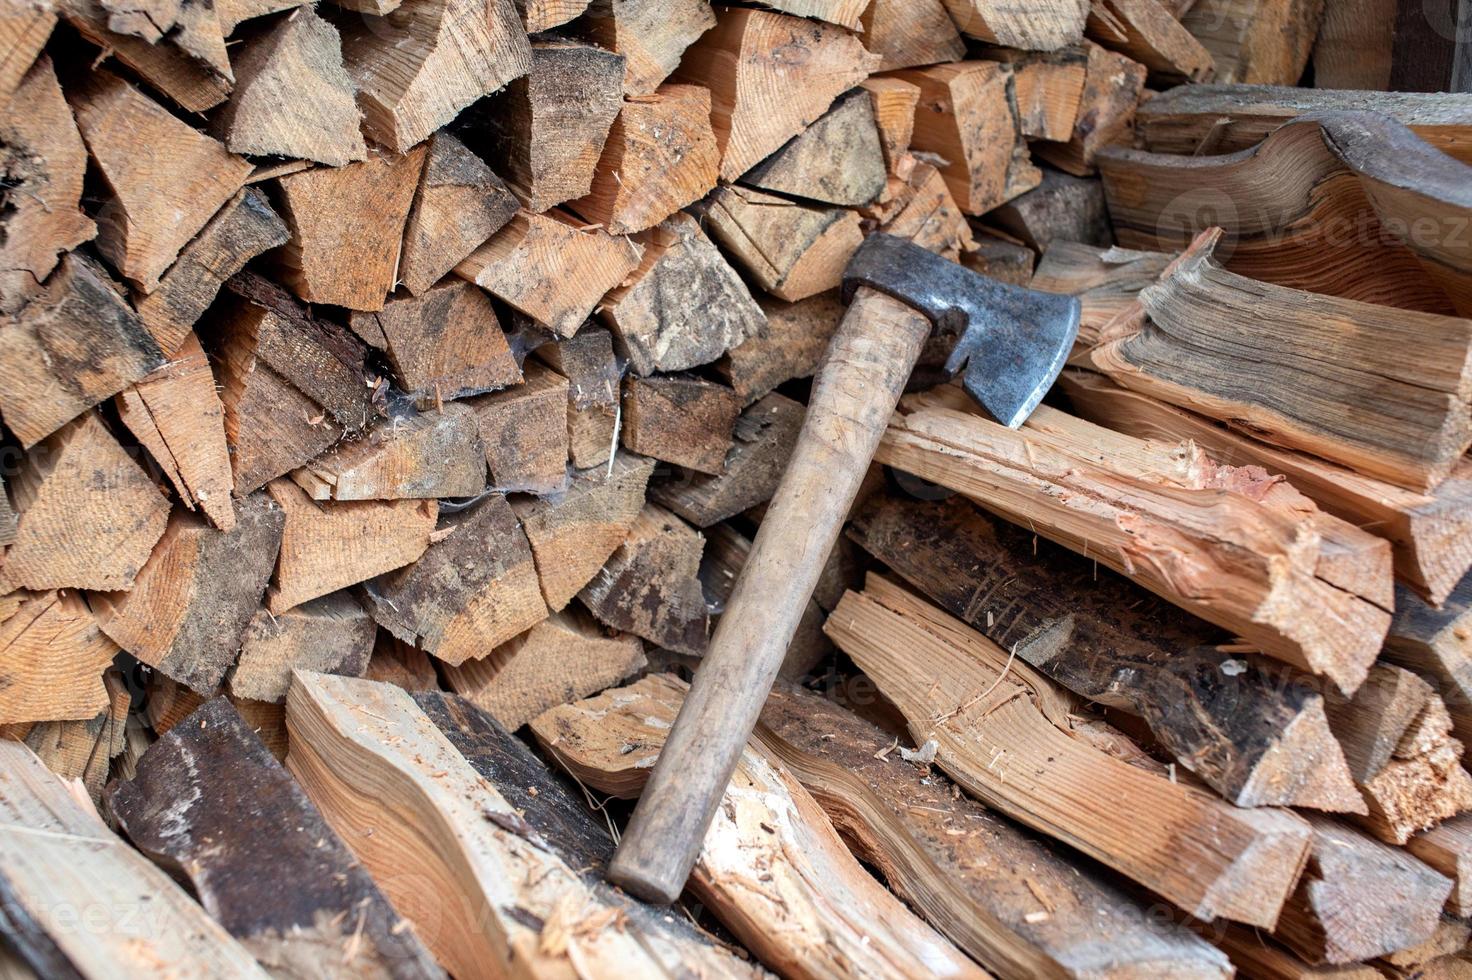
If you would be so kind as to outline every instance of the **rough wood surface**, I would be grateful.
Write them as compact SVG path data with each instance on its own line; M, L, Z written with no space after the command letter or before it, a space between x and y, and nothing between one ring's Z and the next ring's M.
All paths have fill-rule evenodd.
M608 464L577 471L565 492L536 499L516 498L511 502L531 547L543 596L549 609L562 610L593 577L624 540L643 506L646 486L654 467L653 461L619 452Z
M128 590L163 532L169 519L169 502L140 467L117 442L95 412L87 412L32 449L10 487L18 518L16 537L5 556L4 577L11 586L35 590L78 588L102 591Z
M621 438L624 446L634 452L705 473L721 473L733 439L734 426L742 409L742 399L730 388L691 376L666 375L646 378L631 378L625 383L623 392Z
M140 758L134 779L111 786L106 800L130 840L164 869L184 875L209 914L275 976L437 978L444 973L305 794L224 697L211 700L161 738Z
M751 404L737 421L734 441L721 475L687 474L651 485L649 497L699 527L705 527L736 515L770 499L785 470L805 414L801 404L774 392Z
M0 794L4 815L0 828L0 849L4 855L3 888L8 909L2 929L10 946L38 975L97 978L154 973L162 962L182 976L229 976L264 980L269 974L178 885L104 825L93 806L71 785L47 770L33 752L21 743L0 739ZM92 927L81 928L62 911L90 909Z
M564 24L577 18L588 7L588 0L516 0L516 4L520 12L528 34L535 34Z
M892 896L856 862L816 802L785 767L757 743L745 748L725 799L705 837L690 883L692 892L765 963L787 977L850 977L856 973L899 977L982 976L986 974ZM603 792L625 797L638 796L684 697L684 685L668 675L651 675L634 684L579 703L553 709L532 722L533 732L549 754L583 782ZM805 935L824 935L824 944L805 942Z
M1154 84L1209 81L1215 69L1212 53L1185 27L1161 0L1092 0L1086 29L1091 39L1110 49L1119 51L1147 68Z
M738 8L722 8L715 27L702 35L686 52L674 74L675 80L704 86L712 92L712 124L721 153L720 177L735 180L819 117L839 94L862 81L879 64L879 57L864 50L858 38L838 27L781 14Z
M1082 40L1087 4L1074 0L1043 0L1024 6L1013 5L1001 0L944 0L947 9L960 30L969 36L994 44L1030 50L1054 50Z
M881 59L875 71L886 71L931 64L961 60L965 54L965 45L942 0L876 0L866 7L860 17L865 47Z
M1389 844L1403 845L1416 833L1430 828L1443 821L1472 808L1472 778L1462 766L1463 743L1451 737L1453 722L1442 698L1433 692L1396 745L1388 762L1376 773L1359 784L1371 812L1356 822Z
M503 496L494 495L469 508L444 515L427 550L413 564L367 583L368 609L378 623L401 640L427 652L446 664L457 665L468 659L486 656L496 647L541 621L547 614L530 548L513 511Z
M13 98L33 64L37 61L57 21L56 11L49 5L15 4L7 10L0 21L0 45L4 51L4 58L0 65L0 103Z
M860 86L869 94L887 170L894 173L907 152L913 134L914 114L920 95L919 87L892 75L870 76Z
M742 175L742 182L762 190L841 206L856 207L869 203L883 190L885 183L884 159L871 100L866 92L854 90L839 97L827 112L774 153Z
M127 720L130 706L130 693L121 675L113 669L102 675L108 703L92 719L49 721L27 726L23 741L53 773L73 782L79 794L94 804L100 804L103 791L112 771L114 762L125 752Z
M1098 872L1080 872L1063 854L954 790L954 785L924 766L901 761L889 734L830 702L798 689L778 687L767 701L757 732L763 746L800 780L863 860L879 869L887 884L976 960L1000 977L1069 977L1162 972L1173 976L1222 977L1229 972L1224 956L1180 927L1145 925L1142 910Z
M103 266L83 253L69 253L33 299L17 314L7 317L4 331L0 333L0 414L25 449L29 449L76 417L164 364L162 351Z
M274 614L418 560L428 546L438 513L437 502L418 500L335 502L315 502L291 480L281 479L271 482L266 490L286 514L280 555L266 606Z
M657 371L682 371L711 362L736 345L759 335L766 320L745 284L693 217L678 212L638 237L643 247L642 261L623 283L611 290L600 305L599 316L613 331L620 351L636 374L647 375ZM724 241L720 223L713 232Z
M1331 694L1326 703L1330 723L1343 749L1355 781L1364 782L1380 772L1390 760L1405 733L1421 714L1433 694L1432 686L1411 671L1387 664L1376 664L1351 699Z
M1043 291L1078 296L1081 306L1081 319L1077 346L1086 349L1098 344L1102 329L1120 314L1131 308L1141 290L1157 281L1174 256L1163 253L1117 248L1103 248L1072 241L1056 240L1051 242L1038 261L1036 269L1021 283Z
M843 316L844 308L836 292L825 292L794 303L788 303L768 297L759 297L757 301L768 323L764 331L733 347L714 365L714 369L748 405L786 381L814 375Z
M599 300L639 265L641 250L637 245L595 229L581 229L554 216L520 212L504 228L455 266L456 275L473 282L562 337L571 337L593 311Z
M364 135L398 153L405 153L455 117L464 108L530 70L531 50L512 0L407 0L386 16L367 13L343 35L343 60L356 88L358 104L364 114Z
M285 520L280 508L262 491L238 501L236 526L228 532L208 528L198 517L176 510L166 531L129 592L115 596L98 596L92 599L100 627L115 643L145 663L202 694L212 694L235 659L244 632L261 599L276 560Z
M1272 928L1305 860L1310 838L1309 824L1287 811L1268 809L1239 810L1214 796L1131 765L1069 735L1068 700L1042 675L1014 661L1004 677L1008 654L961 623L883 581L871 578L865 594L849 593L828 622L827 632L904 714L915 742L937 741L936 764L966 790L1015 819L1069 843L1203 919L1217 917ZM1153 814L1151 821L1136 820L1136 811ZM1127 811L1116 803L1131 800Z
M108 53L143 79L152 87L187 111L201 114L227 99L231 84L229 80L211 68L187 56L172 43L156 44L128 34L109 31L107 24L109 14L98 0L68 0L58 6L69 25L91 44Z
M936 603L1055 682L1077 694L1142 717L1162 748L1236 806L1288 805L1362 814L1366 809L1325 712L1325 699L1307 687L1217 650L1229 637L1089 560L1035 539L1027 531L989 520L959 497L935 504L877 495L854 517L849 536Z
M716 23L716 16L707 0L592 0L585 15L572 25L572 29L625 58L624 92L630 99L652 94L677 66L685 49Z
M504 491L551 492L565 486L568 455L568 380L540 363L528 361L521 384L468 402L476 414L493 486Z
M569 383L567 409L568 455L573 466L580 469L605 464L615 448L619 406L619 381L622 370L615 353L613 336L604 328L586 325L574 336L537 348L535 355L566 378Z
M1100 150L1122 138L1127 138L1145 85L1147 69L1130 58L1085 41L1087 56L1085 79L1070 137L1059 143L1040 143L1035 148L1039 158L1076 176L1086 176L1094 173L1095 159Z
M554 706L580 700L617 684L646 666L643 646L638 637L621 633L609 635L581 611L557 612L520 635L495 648L487 656L444 668L448 686L484 711L508 731L514 731Z
M647 95L625 101L609 131L586 194L568 205L587 220L600 223L612 234L629 234L650 228L710 191L716 184L720 155L710 121L710 91L697 85L666 84Z
M509 221L520 206L512 192L487 165L447 131L437 131L430 139L421 179L406 226L399 268L400 279L415 296L424 293Z
M1472 909L1472 814L1452 818L1433 828L1411 838L1405 848L1417 858L1454 882L1445 905L1445 913L1458 918L1465 918Z
M1056 241L1074 242L1097 246L1109 246L1114 243L1101 184L1096 180L1081 179L1053 169L1043 169L1039 185L995 209L988 216L992 222L1041 255Z
M709 618L698 575L704 537L675 516L653 504L646 504L632 523L626 537L592 579L579 591L579 598L600 622L614 629L630 632L661 646L682 653L697 655L705 650Z
M393 416L355 441L341 443L290 475L315 500L369 500L473 497L486 487L486 452L480 438L477 414L468 406L452 402L435 411Z
M366 611L348 592L335 592L274 615L265 608L257 609L241 637L239 659L229 677L229 691L234 697L281 704L287 695L292 672L297 669L350 676L363 676L373 653L376 625Z
M1453 719L1457 736L1463 740L1472 739L1472 623L1467 616L1472 608L1472 573L1458 583L1438 609L1405 587L1397 586L1394 614L1382 656L1388 662L1408 668L1433 681L1444 698Z
M1180 18L1183 26L1200 40L1213 57L1215 64L1215 80L1226 83L1235 82L1264 85L1292 85L1298 82L1307 64L1321 21L1324 5L1322 0L1197 0Z
M283 280L304 300L370 311L383 309L385 298L393 291L406 221L425 158L425 149L421 146L401 156L377 153L364 161L340 167L318 168L285 176L277 180L285 220L292 238L277 256Z
M151 455L187 509L200 511L213 526L229 532L236 523L231 494L233 480L224 428L224 414L210 366L197 338L190 332L173 360L122 392L115 401L119 418Z
M60 720L90 720L107 707L110 700L102 678L119 649L99 629L92 614L77 592L66 590L21 594L17 607L0 622L0 726Z
M1071 46L1052 52L1020 52L1013 49L994 49L986 53L988 57L1009 63L1013 68L1014 87L1021 130L1025 138L1064 142L1071 139L1078 116L1088 74L1088 53L1083 46Z
M850 257L864 239L856 211L840 208L804 204L748 188L732 185L719 187L710 198L705 218L712 234L763 289L782 300L796 301L837 287Z

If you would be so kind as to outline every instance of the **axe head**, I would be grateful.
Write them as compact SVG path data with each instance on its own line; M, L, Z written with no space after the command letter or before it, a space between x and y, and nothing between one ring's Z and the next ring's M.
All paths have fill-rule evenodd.
M1012 429L1026 421L1056 379L1070 353L1079 328L1081 307L1077 298L1038 291L1002 283L961 266L904 239L883 233L869 236L851 259L843 279L843 297L848 303L857 287L865 286L890 295L925 315L937 330L957 335L957 341L944 369L951 379L964 370L963 387L991 416Z

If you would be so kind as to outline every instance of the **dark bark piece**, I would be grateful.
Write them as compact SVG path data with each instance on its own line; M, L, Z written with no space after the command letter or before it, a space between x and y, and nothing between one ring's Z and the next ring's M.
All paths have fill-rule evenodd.
M129 592L93 598L99 624L106 634L135 657L204 696L214 692L233 663L243 635L264 593L279 551L285 519L280 508L263 492L237 501L235 529L227 532L211 529L193 515L178 510Z
M453 402L437 411L394 416L353 442L343 442L292 473L292 477L314 500L360 500L460 498L476 496L486 487L485 450L480 438L478 417L472 408Z
M574 467L581 469L604 464L614 450L619 398L620 368L614 353L614 342L610 332L600 327L586 326L574 336L538 348L534 355L567 379L567 441L568 455Z
M988 218L1038 253L1044 253L1054 241L1064 241L1104 247L1112 245L1113 241L1102 185L1097 179L1083 179L1052 169L1043 169L1041 184L991 212Z
M82 253L69 253L41 290L0 332L0 415L25 448L30 448L85 411L165 364L164 357L157 343L102 266Z
M1196 977L1225 976L1229 971L1223 956L1179 926L1146 923L1143 909L1095 870L1078 868L1070 858L954 790L949 781L924 767L902 761L889 734L836 705L795 688L777 688L763 709L757 737L796 775L866 862L878 868L889 885L970 955L1000 976L1085 977L1134 971Z
M667 375L647 378L631 378L624 384L621 435L623 445L631 451L704 473L719 473L723 471L727 454L732 444L734 427L742 409L742 400L729 388L690 376Z
M684 654L699 655L704 649L708 633L709 619L698 576L704 537L658 505L646 504L634 521L622 544L578 595L585 606L605 625L641 636L651 642Z
M819 201L840 206L857 207L869 203L883 190L885 183L884 158L870 98L864 91L852 91L836 99L828 111L772 155L742 175L742 182L766 191Z
M229 691L234 697L282 704L289 688L292 671L297 669L361 677L367 669L374 647L376 624L358 602L347 592L338 592L302 604L276 615L263 608L256 610L241 639L239 660L229 678Z
M370 615L389 632L452 666L486 653L545 618L548 613L526 537L504 497L496 495L466 510L446 515L435 532L435 539L414 563L369 582L365 587Z
M1056 682L1081 695L1142 717L1161 746L1211 787L1239 806L1294 805L1340 812L1365 812L1326 717L1324 699L1308 684L1282 677L1216 649L1230 637L1083 557L1035 538L1025 530L990 520L961 498L934 503L877 496L856 514L848 533L856 542L947 610Z
M714 366L715 370L748 405L788 380L813 376L843 316L844 308L836 292L826 292L791 304L765 296L757 300L766 319L766 329L730 349Z
M411 294L420 295L453 270L456 265L503 227L516 212L520 205L504 181L448 131L438 131L431 138L421 180L405 230L398 275Z
M689 474L658 482L651 486L648 497L699 527L705 527L736 515L770 499L785 470L805 414L803 406L777 393L771 393L749 406L737 421L734 441L721 475Z
M224 697L209 701L159 740L141 757L135 779L111 786L107 799L129 839L164 869L187 878L204 908L264 966L279 976L435 978L445 974L297 784Z
M493 486L502 491L522 491L543 494L558 490L566 484L569 449L569 387L567 379L539 363L527 362L523 382L498 393L467 401L476 414Z

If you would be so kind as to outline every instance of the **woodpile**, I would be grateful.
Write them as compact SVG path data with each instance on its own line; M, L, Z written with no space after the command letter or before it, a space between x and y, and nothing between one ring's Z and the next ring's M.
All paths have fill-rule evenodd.
M1383 0L459 0L26 0L0 16L0 976L313 977L1457 977L1472 965L1472 103L1467 36L1431 5ZM1081 329L1058 383L1023 425L998 425L943 368L955 336L933 331L866 478L798 621L770 694L675 907L647 905L604 880L617 843L736 590L781 483L845 310L844 269L869 235L896 235L991 279L1079 299ZM852 303L896 327L890 347L920 346L921 316L865 289Z

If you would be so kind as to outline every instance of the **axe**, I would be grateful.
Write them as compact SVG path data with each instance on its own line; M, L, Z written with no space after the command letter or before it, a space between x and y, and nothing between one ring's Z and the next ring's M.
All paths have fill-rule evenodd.
M932 329L958 336L944 373L952 379L964 369L963 387L998 421L1014 429L1026 420L1060 373L1076 337L1080 318L1079 300L999 283L892 235L875 234L857 250L844 273L843 296L849 307L818 372L799 439L703 660L607 872L611 881L645 900L668 904L680 895L712 817L757 720L800 619L888 423Z

